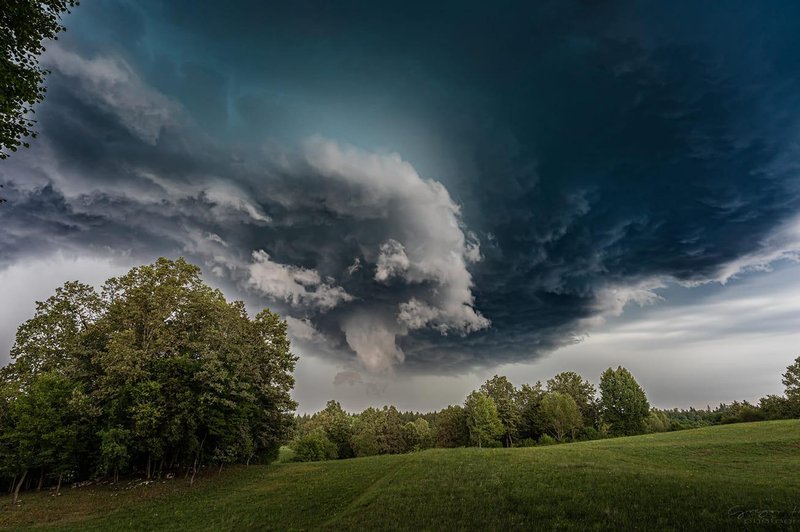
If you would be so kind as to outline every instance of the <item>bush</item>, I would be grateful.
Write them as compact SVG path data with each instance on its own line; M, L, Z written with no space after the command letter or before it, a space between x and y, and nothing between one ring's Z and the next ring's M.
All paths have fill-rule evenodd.
M532 447L536 445L536 441L532 438L525 438L520 441L519 440L518 446L521 447Z
M300 462L330 460L338 458L337 447L328 437L322 429L316 429L296 439L292 447L295 453L293 461Z
M540 437L539 441L539 445L553 445L557 443L558 443L556 439L550 436L550 435L545 434Z
M600 431L594 427L588 426L583 429L580 439L585 441L603 439L604 435Z
M784 397L774 395L770 395L760 399L759 407L765 418L769 420L784 419L788 419L792 417L791 406L790 402Z

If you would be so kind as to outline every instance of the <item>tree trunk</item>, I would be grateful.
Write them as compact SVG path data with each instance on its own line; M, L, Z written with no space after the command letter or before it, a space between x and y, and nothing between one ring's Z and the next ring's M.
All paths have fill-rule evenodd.
M161 478L164 462L164 460L163 455L160 461L158 472L158 476L159 480Z
M16 483L16 480L18 475L16 473L9 485L8 492L9 494L13 492L14 487Z
M148 453L148 455L146 467L146 478L149 480L151 477L151 453Z
M60 472L59 475L58 479L56 495L60 495L60 489L62 481L63 473L64 472Z
M37 491L40 491L43 485L45 473L44 468L42 468L40 472L40 475L37 487Z
M224 463L223 461L221 464L220 462L220 466L218 471L218 475L220 475L223 469Z
M190 481L190 486L192 486L197 470L197 465L198 461L203 449L205 440L207 436L206 434L201 442L201 444L198 450L194 461L192 475Z
M27 469L23 472L22 476L16 486L13 494L12 505L16 505L17 504L19 492L22 485L26 478L27 474Z
M197 470L197 458L196 458L192 468L192 474L190 480L190 486L192 486L194 481Z

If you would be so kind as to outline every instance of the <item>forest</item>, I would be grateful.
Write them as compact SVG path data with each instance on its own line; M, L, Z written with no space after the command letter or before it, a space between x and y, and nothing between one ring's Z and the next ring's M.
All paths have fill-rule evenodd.
M453 405L431 413L401 412L393 406L370 408L355 414L345 412L337 401L329 401L323 410L314 414L297 417L291 446L294 461L314 461L384 454L400 454L429 448L480 447L526 447L687 429L733 423L800 418L800 356L783 373L784 396L771 395L761 398L758 404L740 401L702 409L660 409L650 406L644 391L629 371L623 367L609 368L600 376L599 392L594 385L577 373L570 371L559 373L545 383L525 384L517 388L504 376L495 375L467 397L463 405Z
M242 302L227 302L221 292L202 283L199 268L182 260L161 259L150 265L133 268L128 274L107 280L100 291L78 282L68 282L46 301L38 303L35 316L19 327L11 355L13 362L0 370L0 476L6 480L15 502L22 488L38 488L100 477L117 478L123 474L140 473L146 478L183 475L191 482L201 467L240 463L268 463L276 458L279 447L290 434L296 404L290 397L296 358L290 353L285 321L267 309L250 318Z

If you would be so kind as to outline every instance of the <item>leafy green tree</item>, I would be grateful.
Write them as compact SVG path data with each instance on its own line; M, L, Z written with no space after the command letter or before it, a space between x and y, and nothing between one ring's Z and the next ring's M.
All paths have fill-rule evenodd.
M332 400L327 402L325 409L313 415L305 424L303 431L309 431L318 428L324 430L330 440L336 445L338 458L350 458L354 456L354 452L352 448L351 441L353 434L353 420L351 416L345 412L337 401Z
M649 414L650 406L643 390L629 371L621 366L616 369L609 368L602 373L600 382L601 400L601 418L609 427L611 434L616 435L629 435L642 433L644 429L644 422Z
M14 474L18 480L13 490L13 503L16 504L21 486L32 470L39 470L42 479L47 472L61 474L66 469L74 466L75 453L79 444L78 439L79 432L71 400L76 386L66 378L55 373L49 372L40 374L30 381L24 394L17 395L13 400L0 439L4 451L4 461L8 462L5 469L14 469Z
M768 395L768 396L761 398L759 402L759 408L767 420L787 419L792 417L792 411L790 401L784 397L775 395Z
M517 391L511 382L504 376L495 375L481 386L481 391L493 399L496 406L499 418L503 426L503 442L506 447L511 447L516 436L521 419L519 409L517 403Z
M651 408L650 412L645 421L645 431L649 433L664 432L670 430L670 421L664 412L655 408Z
M356 457L371 456L380 454L380 448L378 443L379 417L379 411L371 406L356 416L353 433L351 440L351 446Z
M480 447L504 435L505 429L499 417L494 400L487 393L480 391L473 391L466 399L464 408L467 426L471 443Z
M580 411L576 402L570 395L556 391L545 393L541 403L541 409L543 418L547 426L557 441L561 442L565 437L569 433L574 440L576 431L583 425L583 421Z
M90 368L91 364L82 345L87 336L89 330L96 322L102 311L103 304L99 296L92 287L78 282L68 282L56 289L56 293L45 301L36 303L36 311L34 317L20 326L16 334L16 340L10 354L15 363L7 368L7 378L16 380L21 384L41 373L50 371L69 372L71 377L82 378Z
M429 423L425 419L420 417L413 421L409 421L404 426L404 434L406 442L406 451L419 451L430 447L432 443L432 434Z
M131 436L130 432L118 427L103 430L99 432L100 442L100 448L99 467L102 474L106 475L113 473L114 482L118 481L120 470L126 468L131 456L130 448L129 448Z
M295 452L294 461L304 462L313 461L332 460L338 457L336 444L330 440L324 430L320 428L316 428L298 438L293 444L293 448Z
M399 454L407 451L406 439L404 428L405 424L400 414L394 406L387 406L382 409L368 408L359 415L354 425L354 431L351 443L356 456L367 456L381 454Z
M31 116L35 104L43 100L45 91L43 84L46 71L39 66L38 58L45 49L44 44L46 40L55 38L64 28L61 23L61 16L79 2L70 0L5 0L0 9L0 109L0 159L8 158L9 152L15 152L20 146L29 147L26 138L36 136L32 129L36 123Z
M558 374L547 381L547 390L551 392L560 392L571 396L575 401L581 413L584 425L590 426L594 426L598 423L599 415L598 406L595 387L589 382L576 372L566 371Z
M794 362L787 367L786 371L783 375L782 382L785 387L785 394L789 404L788 409L792 417L800 417L800 357L797 357Z
M445 448L462 447L468 445L469 441L469 432L467 428L466 419L464 408L459 405L450 406L437 413L433 427L435 446Z
M721 413L719 422L723 424L737 423L746 422L761 421L765 419L765 415L760 409L746 401L735 401L724 409Z
M538 382L533 385L523 384L520 389L517 396L517 401L520 414L520 437L536 441L544 433L546 429L541 410L541 402L546 392L543 390L541 382Z
M296 403L290 398L296 357L291 354L285 321L267 309L250 318L242 302L227 302L221 292L202 283L199 269L183 260L160 259L153 264L135 268L123 276L106 281L100 294L80 283L67 283L45 302L38 303L35 316L19 328L12 352L13 363L0 370L0 463L7 476L21 478L36 470L43 477L83 479L95 472L117 475L129 471L144 471L148 477L160 474L164 469L186 469L193 474L204 464L267 462L275 458L280 444L288 439Z

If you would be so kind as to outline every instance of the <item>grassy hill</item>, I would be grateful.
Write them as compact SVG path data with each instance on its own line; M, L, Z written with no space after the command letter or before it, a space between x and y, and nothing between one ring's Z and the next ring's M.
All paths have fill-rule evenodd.
M241 467L203 478L191 489L180 479L143 485L130 482L65 490L59 498L47 493L25 493L20 508L9 509L9 498L0 498L0 527L55 526L84 530L199 529L362 529L366 526L384 529L500 529L563 528L567 529L762 528L800 529L800 420L729 425L686 431L536 448L431 450L414 454L327 462Z

